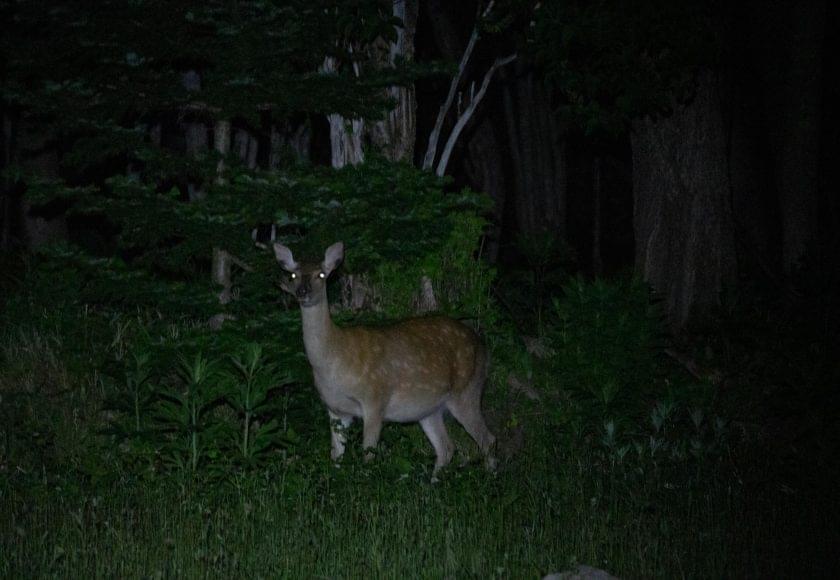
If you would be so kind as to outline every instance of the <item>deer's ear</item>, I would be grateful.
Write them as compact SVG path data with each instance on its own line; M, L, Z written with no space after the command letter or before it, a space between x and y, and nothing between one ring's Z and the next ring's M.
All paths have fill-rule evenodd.
M323 264L323 267L325 274L329 275L340 263L343 259L344 255L344 247L342 242L337 242L329 247L325 252L325 256Z
M299 266L297 262L294 259L291 250L287 247L279 243L274 243L273 246L274 252L277 260L283 269L290 272L297 270Z

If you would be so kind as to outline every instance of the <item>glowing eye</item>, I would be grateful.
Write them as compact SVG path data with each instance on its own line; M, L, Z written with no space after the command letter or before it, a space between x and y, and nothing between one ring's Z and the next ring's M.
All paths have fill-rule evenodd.
M296 273L291 273L290 275L291 279L295 279L297 277Z
M323 279L323 278L327 277L326 276L324 272L320 272L319 274L319 278Z

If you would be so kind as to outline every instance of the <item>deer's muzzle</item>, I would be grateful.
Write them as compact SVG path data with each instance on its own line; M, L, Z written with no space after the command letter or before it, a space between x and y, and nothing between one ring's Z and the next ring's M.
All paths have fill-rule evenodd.
M300 300L304 300L308 298L311 293L311 286L308 280L302 282L296 289L295 293L297 298Z

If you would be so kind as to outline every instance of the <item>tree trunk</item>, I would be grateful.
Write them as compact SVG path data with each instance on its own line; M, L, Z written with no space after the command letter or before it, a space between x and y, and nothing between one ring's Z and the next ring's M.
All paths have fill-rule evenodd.
M18 163L25 171L45 180L58 180L60 163L58 151L47 135L35 129L33 124L22 118L18 124L15 134L17 141ZM20 203L20 222L22 229L22 240L27 250L32 251L48 243L67 239L67 222L63 213L58 215L32 205L24 196Z
M214 284L221 287L218 298L220 305L226 305L233 299L232 284L232 263L228 252L218 247L214 247L212 257L211 279Z
M358 311L367 308L376 309L375 298L376 293L374 288L369 283L367 276L356 274L343 274L339 279L341 290L341 308L353 311Z
M355 119L347 120L339 114L329 114L327 117L330 129L331 157L332 167L337 169L349 164L354 165L364 161L363 146L363 137L365 125L363 119ZM326 57L322 66L322 71L328 74L336 74L338 69L338 63L334 57Z
M186 153L192 157L201 157L208 150L209 142L208 128L204 123L196 122L185 123L185 131ZM200 182L194 182L192 181L187 184L188 198L191 202L197 201L205 198L206 194Z
M270 131L270 148L268 166L269 171L275 171L279 169L281 165L286 145L283 138L284 136L280 129L277 125L272 123Z
M191 156L198 157L207 151L209 146L209 136L207 127L204 123L198 122L189 122L185 124L185 137L186 153Z
M163 132L161 123L153 123L149 130L149 138L151 143L160 149L162 142Z
M214 135L213 144L215 151L223 158L218 161L216 172L216 183L222 185L226 183L224 172L225 168L224 157L229 154L231 142L231 121L222 119L216 121L214 128Z
M188 119L183 125L185 136L185 154L191 157L200 157L209 149L209 139L208 128L204 122L194 119ZM197 71L189 70L182 74L182 83L185 89L190 92L198 92L201 88L201 76ZM187 184L188 199L192 202L204 199L206 195L201 183L191 182Z
M257 138L253 134L249 133L248 150L248 155L246 161L248 168L252 170L256 169L258 164L259 142Z
M634 227L636 243L635 267L637 272L662 297L667 315L674 331L706 322L719 305L721 290L734 282L736 271L733 225L730 205L724 132L716 79L706 72L699 79L695 99L687 106L676 106L672 116L654 121L648 118L635 122L631 137L634 193Z
M783 270L781 256L781 228L778 202L772 170L768 171L771 161L762 103L764 83L750 54L755 47L746 45L735 51L735 60L731 63L729 96L724 100L730 104L727 112L729 177L731 189L733 219L737 243L739 269L743 271L759 271L772 280L778 280Z
M770 58L765 58L766 104L773 169L781 214L782 236L782 259L785 272L791 274L808 256L816 239L818 216L821 103L821 54L825 29L826 5L818 0L806 2L789 0L779 3L767 21L771 24L764 42Z
M493 222L490 229L486 234L485 250L482 257L493 263L498 257L506 195L504 161L499 140L496 135L493 123L486 116L478 121L467 142L465 165L465 172L472 185L478 190L488 194L493 201Z
M250 169L255 169L257 166L257 159L259 143L256 137L246 128L237 128L234 133L234 140L233 147L236 154L240 158L244 165Z
M253 272L253 268L248 264L235 255L222 248L214 247L213 250L211 268L211 282L222 287L222 291L219 295L219 300L221 304L226 304L230 301L236 298L235 293L232 292L233 266L237 266L246 272Z
M364 119L352 119L348 121L343 117L337 114L331 114L327 116L330 129L331 155L331 166L337 169L348 165L355 165L364 161L362 142L364 127Z
M592 187L593 197L592 204L593 208L592 221L592 248L591 252L592 260L592 272L594 276L599 277L603 275L603 267L601 249L601 231L602 187L602 173L601 160L600 156L596 156L594 160L592 169L593 173L592 177L593 183Z
M387 112L385 119L371 124L369 129L372 143L389 159L395 161L405 160L411 162L413 158L416 135L416 103L414 86L395 86L386 88L387 96L396 102L395 107ZM388 43L383 53L383 65L393 68L399 58L409 63L414 57L414 40L418 11L418 0L393 0L393 15L401 20L404 25L395 27L397 39Z
M557 116L552 113L547 92L532 71L527 70L523 64L517 63L517 78L506 87L504 94L505 114L515 182L515 209L518 231L525 234L548 231L553 232L560 238L564 238L566 233L567 174L564 129Z
M0 203L0 251L6 252L10 249L11 243L11 229L12 225L11 214L12 207L11 200L13 186L11 178L7 173L3 178L2 189ZM2 156L4 169L8 169L11 164L12 156L13 130L11 117L8 112L4 111L2 120L3 128L3 152Z
M287 122L280 124L272 124L271 128L269 157L268 166L270 170L276 170L280 168L285 159L294 162L305 162L310 160L312 133L308 120L299 123ZM289 155L293 159L288 159Z

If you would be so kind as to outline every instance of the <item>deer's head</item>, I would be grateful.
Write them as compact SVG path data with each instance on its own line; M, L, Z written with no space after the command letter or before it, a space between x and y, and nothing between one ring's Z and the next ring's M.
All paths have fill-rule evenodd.
M295 296L302 307L312 307L327 301L326 283L329 276L338 266L344 257L344 249L342 241L329 246L325 252L324 260L318 264L302 264L297 262L289 248L279 243L273 243L275 255L281 267L289 274L281 280L281 287L287 292Z

